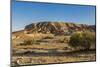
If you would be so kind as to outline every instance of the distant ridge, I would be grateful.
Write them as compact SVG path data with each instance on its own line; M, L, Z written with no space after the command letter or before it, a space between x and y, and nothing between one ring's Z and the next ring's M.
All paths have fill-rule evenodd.
M38 32L38 33L42 32L40 33L51 33L55 34L60 33L72 32L77 31L85 31L86 30L91 31L95 31L95 25L91 25L81 24L72 23L60 22L48 22L44 21L46 22L40 22L34 23L27 25L26 25L24 30L28 33Z

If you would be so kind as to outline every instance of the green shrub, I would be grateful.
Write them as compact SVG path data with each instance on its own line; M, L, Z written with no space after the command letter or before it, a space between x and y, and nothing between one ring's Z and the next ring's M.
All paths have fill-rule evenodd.
M27 45L31 45L33 42L31 40L27 40L23 42Z
M19 44L22 45L27 45L38 44L39 45L41 41L42 40L37 40L33 39L31 40L25 40L21 43Z
M85 32L75 33L70 37L70 41L69 42L71 46L77 48L77 47L81 47L85 49L89 49L92 43L95 43L95 34L96 33L87 31Z
M24 40L22 44L21 42L20 45L31 45L35 42L34 38L33 40Z

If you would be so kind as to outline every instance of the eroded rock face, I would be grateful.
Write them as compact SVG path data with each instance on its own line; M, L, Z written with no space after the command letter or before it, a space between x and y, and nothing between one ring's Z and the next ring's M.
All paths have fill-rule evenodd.
M37 23L33 23L26 26L25 27L25 31L28 33L38 32L39 33L46 33L59 34L64 34L69 32L80 31L84 31L88 30L91 31L95 31L95 26L94 25L90 26L85 24L78 24L63 22L39 22Z

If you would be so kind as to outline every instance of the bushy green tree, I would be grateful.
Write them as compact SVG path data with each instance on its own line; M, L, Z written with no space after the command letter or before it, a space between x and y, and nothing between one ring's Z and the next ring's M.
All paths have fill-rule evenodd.
M70 41L69 42L71 46L77 48L77 47L81 47L85 49L89 49L92 43L95 43L95 33L93 32L85 31L87 32L82 32L78 33L80 32L77 33L77 32L73 34L70 38Z

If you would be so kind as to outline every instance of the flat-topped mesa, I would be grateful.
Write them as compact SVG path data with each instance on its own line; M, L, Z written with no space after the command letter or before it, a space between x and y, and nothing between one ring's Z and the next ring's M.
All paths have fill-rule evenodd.
M59 34L64 34L69 32L80 31L89 30L90 31L94 31L94 27L92 25L92 27L88 25L84 24L77 24L73 23L61 22L39 22L37 23L33 23L26 26L25 25L25 29L26 33L32 33L36 32L41 33L46 33Z

